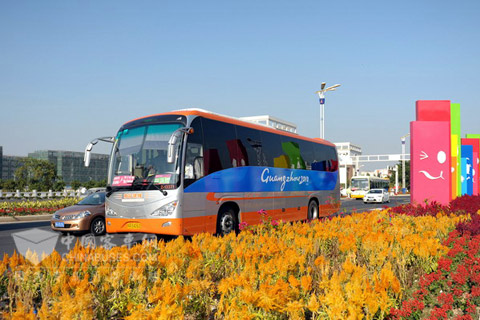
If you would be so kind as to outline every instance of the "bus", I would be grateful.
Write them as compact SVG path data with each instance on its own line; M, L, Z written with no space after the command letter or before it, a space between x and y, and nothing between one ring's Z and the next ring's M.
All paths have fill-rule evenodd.
M377 188L388 190L389 188L389 180L384 178L375 177L369 176L353 176L351 179L351 198L362 199L370 189L379 189Z
M239 223L256 224L262 222L258 211L265 210L272 219L291 221L313 219L333 214L339 210L339 187L338 158L335 145L325 140L314 139L198 109L185 109L143 117L125 123L114 137L104 137L95 139L87 145L85 152L85 166L89 165L91 148L99 141L109 142L113 144L109 162L106 207L106 232L111 233L135 232L170 235L190 235L206 232L223 235L238 230Z

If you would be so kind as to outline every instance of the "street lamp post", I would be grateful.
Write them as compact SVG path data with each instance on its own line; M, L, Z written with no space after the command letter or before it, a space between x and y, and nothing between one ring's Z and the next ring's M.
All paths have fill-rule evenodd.
M315 92L317 93L319 97L320 107L320 138L324 140L324 113L325 97L325 93L328 91L335 91L338 86L339 88L340 84L336 84L330 87L326 88L325 89L326 83L322 82L321 86L321 90Z
M407 134L401 137L402 145L402 189L406 190L406 184L405 163L405 149L406 139L410 134L411 133L407 133Z
M394 168L395 174L395 194L398 194L398 164L396 164Z

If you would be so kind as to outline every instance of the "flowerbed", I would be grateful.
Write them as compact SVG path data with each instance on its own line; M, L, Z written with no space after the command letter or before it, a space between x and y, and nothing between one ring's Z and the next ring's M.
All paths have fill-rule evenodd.
M419 216L395 215L386 210L304 223L287 224L270 221L267 216L264 224L256 226L245 226L242 232L221 238L206 234L200 234L187 241L180 237L170 242L147 242L131 247L115 247L110 250L77 246L64 258L55 252L36 266L16 254L4 258L0 265L0 297L4 296L5 318L78 319L148 319L167 318L206 319L213 317L220 319L252 319L256 318L279 319L358 319L383 319L389 317L392 308L400 306L401 302L415 297L414 293L419 289L421 276L436 270L439 259L447 254L449 248L442 243L459 222L467 218L453 215Z
M420 282L420 288L414 294L413 298L403 302L401 308L391 310L393 319L446 319L471 320L480 318L480 235L472 236L468 233L462 235L457 231L453 231L445 243L451 248L447 254L439 260L437 270L423 277Z
M77 198L67 198L63 199L55 200L33 201L8 201L0 202L0 216L30 215L45 213L51 213L56 211L62 208L76 204L80 200Z

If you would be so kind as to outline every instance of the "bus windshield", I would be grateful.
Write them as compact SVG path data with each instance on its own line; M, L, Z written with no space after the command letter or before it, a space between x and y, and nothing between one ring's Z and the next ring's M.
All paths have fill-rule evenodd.
M183 126L180 124L170 124L158 124L142 126L123 130L118 132L112 151L111 161L109 171L109 179L108 184L115 187L136 185L138 181L140 185L151 184L177 185L180 173L178 156L175 163L167 163L167 154L168 142L173 132ZM178 155L181 146L181 142L176 146Z
M352 179L351 184L352 190L353 188L360 189L365 189L365 190L369 189L368 178L355 178L357 179Z

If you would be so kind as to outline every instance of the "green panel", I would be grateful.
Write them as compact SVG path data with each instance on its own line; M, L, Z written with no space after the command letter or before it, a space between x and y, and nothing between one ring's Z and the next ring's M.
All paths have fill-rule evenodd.
M457 136L457 145L459 149L457 158L456 167L455 172L456 170L457 192L457 196L461 196L461 167L460 163L461 159L461 153L460 149L461 143L461 121L460 108L460 104L456 103L451 103L451 134Z
M480 134L466 134L466 138L480 139Z

